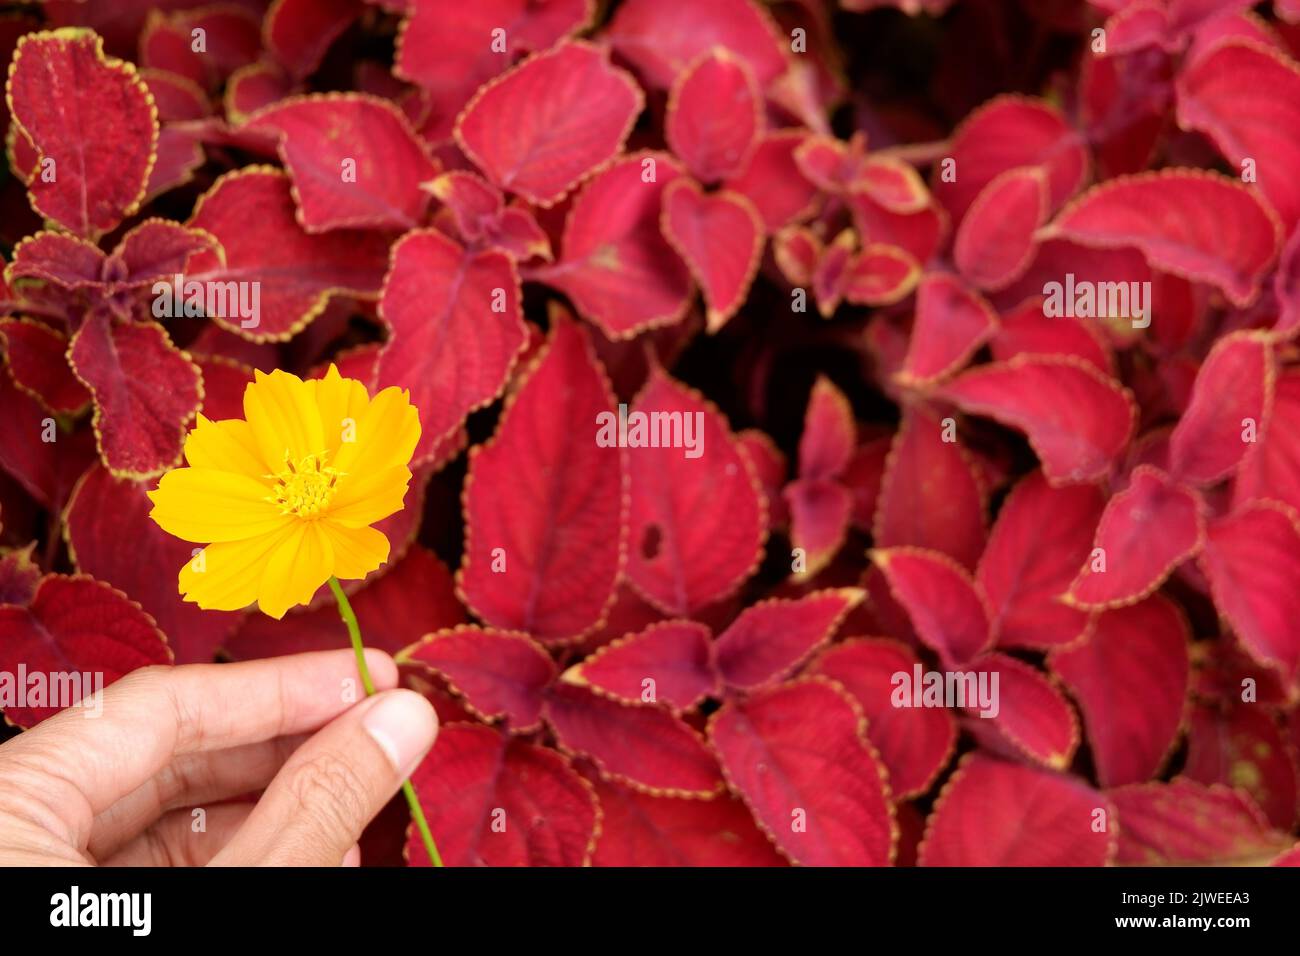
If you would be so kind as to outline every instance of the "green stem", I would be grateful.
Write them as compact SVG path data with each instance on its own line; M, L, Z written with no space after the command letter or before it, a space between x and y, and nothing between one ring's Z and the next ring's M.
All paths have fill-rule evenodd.
M346 595L336 577L330 576L329 585L338 605L341 617L348 630L358 667L367 696L374 695L375 689L364 655L364 648L357 618ZM443 867L442 861L418 797L409 779L402 782L402 790L414 821L421 835L426 851L433 866Z

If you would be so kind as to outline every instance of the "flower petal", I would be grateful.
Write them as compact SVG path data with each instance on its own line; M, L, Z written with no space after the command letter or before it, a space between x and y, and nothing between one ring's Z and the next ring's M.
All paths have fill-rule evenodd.
M295 525L291 524L278 531L248 539L211 544L202 550L201 557L186 563L179 571L178 589L188 603L197 603L202 610L239 610L256 602L266 562L275 549L294 532Z
M380 470L359 468L356 474L349 475L340 480L336 494L326 513L330 521L353 528L369 525L401 509L412 474L403 464Z
M340 444L332 466L347 474L364 470L372 473L408 464L421 434L418 413L409 401L409 393L396 387L388 387L373 397L363 415L358 419L353 441Z
M371 403L365 387L359 380L342 377L335 364L331 363L325 376L317 380L316 398L328 462L333 462L346 435L354 433Z
M325 447L316 399L316 381L305 382L296 376L277 369L268 374L256 371L254 382L245 389L243 404L246 418L263 458L273 472L284 467L286 451L295 463L308 455L320 453Z
M329 521L322 521L320 525L330 541L334 555L334 573L338 578L348 580L361 579L388 561L390 549L389 541L382 532L367 526L352 528Z
M270 617L281 619L289 608L309 602L319 587L327 581L333 572L334 552L329 537L317 521L301 521L295 523L295 531L278 545L264 564L258 599L260 609Z
M186 438L184 449L186 461L194 469L209 469L237 473L261 480L272 470L262 457L250 426L241 419L213 421L199 413L195 427Z
M283 513L270 501L267 485L246 475L206 468L178 468L164 475L155 490L148 493L154 505L150 515L165 531L184 540L204 543L242 540L273 532L282 528L292 519Z

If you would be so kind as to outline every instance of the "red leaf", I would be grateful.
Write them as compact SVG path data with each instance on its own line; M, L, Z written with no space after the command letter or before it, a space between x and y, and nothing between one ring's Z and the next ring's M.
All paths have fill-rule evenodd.
M1205 537L1204 504L1196 492L1175 482L1154 466L1143 465L1133 470L1129 486L1111 498L1103 513L1092 545L1103 553L1087 559L1071 585L1067 599L1074 606L1094 610L1130 605L1154 592L1180 563L1199 552Z
M26 494L53 514L58 514L76 481L97 457L92 431L81 429L70 433L57 431L57 423L46 408L15 384L7 368L0 364L0 407L5 411L0 416L0 466L21 485ZM46 435L53 435L54 441L43 440ZM24 499L23 509L29 507ZM10 517L6 503L6 517Z
M31 602L44 574L31 556L35 548L34 542L23 550L12 549L0 557L0 605L10 604L28 606Z
M1096 832L1097 811L1111 812L1106 797L1074 778L1042 769L1005 762L977 752L964 758L955 774L947 782L933 810L917 857L919 866L1106 866L1114 856L1114 839L1108 831Z
M1273 713L1251 704L1230 706L1226 712L1201 704L1192 708L1189 725L1187 762L1183 772L1189 778L1205 784L1219 783L1244 790L1258 805L1275 828L1285 831L1292 830L1297 810L1297 768L1289 745Z
M714 667L709 628L701 624L689 621L663 621L652 624L638 633L629 634L605 646L563 675L566 682L584 685L627 702L663 702L678 712L690 710L706 696L720 696L720 682ZM652 695L647 698L646 680L653 682Z
M973 461L959 443L944 440L945 427L927 408L913 403L905 408L902 422L890 449L876 505L873 534L876 544L882 547L905 545L933 549L953 558L969 569L974 567L985 544L984 493Z
M1231 514L1209 523L1199 564L1211 586L1215 605L1254 659L1278 670L1285 680L1293 683L1300 671L1300 634L1294 623L1300 619L1300 528L1292 511L1271 501L1258 501L1241 506Z
M1048 356L1056 355L1073 356L1092 365L1103 373L1113 374L1113 361L1104 339L1086 321L1068 317L1050 318L1044 315L1042 296L1035 296L1001 318L999 327L990 344L993 357L997 362L1005 362L1021 354Z
M1255 449L1242 461L1234 487L1234 503L1239 504L1253 499L1270 497L1300 510L1300 373L1292 371L1280 375L1276 382L1272 412Z
M839 280L845 298L854 304L878 306L890 305L899 302L913 292L922 278L922 269L910 253L901 247L885 243L871 243L850 259Z
M926 792L947 763L957 744L957 725L947 708L899 707L892 702L897 686L895 675L902 673L911 677L919 663L914 653L902 643L887 639L851 639L827 649L809 667L807 673L826 676L840 683L857 701L866 715L868 736L888 770L890 783L896 799L906 799Z
M162 123L202 119L212 114L212 106L206 91L190 79L164 70L145 68L139 72L154 100L159 119Z
M296 91L292 79L278 64L268 61L262 61L240 69L228 81L224 96L224 103L227 116L231 124L243 126L252 114L290 97Z
M992 690L993 707L997 709L997 714L988 714L967 698L966 711L988 721L1016 750L1051 768L1062 770L1069 766L1079 742L1079 730L1074 711L1053 682L1032 666L1002 653L996 652L984 655L966 669L971 673L983 676Z
M784 865L785 861L757 828L744 804L730 796L703 800L646 795L593 774L589 777L596 791L602 811L600 833L591 865L599 867L736 866L748 867Z
M377 370L378 388L394 385L411 389L412 402L420 411L422 433L414 460L428 461L438 441L460 426L470 412L496 399L528 337L521 314L519 281L512 259L497 251L469 252L434 230L410 232L394 245L381 297L380 314L393 333L380 355Z
M707 307L707 322L710 332L719 328L743 305L758 267L764 243L763 223L753 205L741 195L725 191L706 194L689 178L676 179L664 190L661 226L664 236L686 263L702 289Z
M56 414L74 414L85 408L92 398L72 373L66 360L67 340L65 335L47 325L28 319L2 319L0 323L0 345L15 383L39 401L43 407Z
M931 185L935 196L949 211L955 221L960 222L985 187L1001 174L1019 167L1045 165L1048 175L1051 210L1057 209L1074 194L1087 176L1089 160L1080 135L1047 102L1011 95L1003 95L990 100L966 118L951 138L948 155L956 164L956 175L949 183L942 175L942 167L938 165Z
M296 79L304 78L316 70L330 46L366 8L360 0L277 0L267 14L264 29L267 48Z
M493 183L543 207L551 205L619 152L644 104L640 89L626 72L611 65L605 52L585 43L570 41L528 59L480 89L456 120L456 143Z
M1252 445L1245 437L1248 419L1253 440L1269 415L1275 376L1272 348L1266 334L1243 332L1227 336L1218 341L1199 369L1189 405L1170 437L1170 470L1173 477L1200 485L1211 484L1233 473Z
M149 219L140 223L127 232L106 262L103 270L105 282L113 289L140 287L161 279L171 279L174 274L186 271L191 260L199 254L217 250L213 235L163 219Z
M341 228L409 229L421 224L428 199L418 184L435 177L438 167L402 112L388 100L359 93L329 93L298 97L278 102L254 114L245 125L248 129L278 133L280 154L293 179L299 221L308 232L316 233Z
M681 321L690 305L692 286L689 270L664 239L659 228L661 197L665 188L681 174L672 158L660 153L642 153L618 161L594 177L574 198L565 226L561 262L534 272L535 277L567 294L580 314L596 325L611 339L631 338L644 330ZM646 169L655 169L654 179L645 182Z
M842 485L829 479L802 479L789 483L782 491L781 506L789 515L789 532L791 545L802 551L804 559L802 569L795 572L801 578L813 578L832 561L845 542L854 504L852 494Z
M350 598L367 645L395 655L430 632L455 627L466 620L464 610L457 601L451 573L433 553L416 543L396 562L373 574ZM223 647L230 656L239 661L345 647L347 636L332 599L316 607L290 612L280 621L261 614L250 614Z
M759 824L791 860L806 865L849 866L887 866L893 862L897 834L891 795L882 764L868 741L861 713L839 686L821 679L808 679L775 687L727 704L710 719L709 736L721 759L731 786L749 806Z
M453 724L442 729L432 751L411 777L444 863L450 866L581 866L589 864L601 816L594 791L559 753L504 736L491 728L468 724ZM429 865L420 834L411 826L407 832L406 857L412 865Z
M34 210L81 236L93 238L111 230L136 211L143 197L158 142L158 127L151 96L132 65L104 55L102 40L90 30L77 30L32 33L20 38L9 72L7 95L15 122L33 145L42 162L53 160L54 177L35 176L27 186Z
M1107 794L1116 808L1119 834L1117 864L1130 866L1261 865L1292 845L1291 836L1270 829L1264 816L1246 794L1218 785L1207 787L1183 777L1167 783L1150 783L1117 788Z
M865 596L859 589L845 588L818 591L794 600L770 599L746 608L715 642L714 653L718 671L727 685L733 689L751 691L773 684L789 676L820 647L829 642L846 616Z
M181 599L174 575L159 570L183 567L200 550L162 531L148 516L153 505L145 495L151 484L116 478L101 464L95 464L79 482L65 513L65 534L76 569L124 591L134 599L152 616L174 651L177 663L212 662L218 648L236 626L237 615L226 612L207 612ZM130 541L133 559L122 561L122 545Z
M750 465L731 434L725 417L697 394L674 381L657 365L633 406L633 414L680 414L684 439L688 422L694 429L698 457L688 457L689 448L637 447L631 450L628 469L631 476L627 576L636 589L667 614L686 616L732 593L755 569L767 532L762 493Z
M466 625L426 635L400 653L399 663L416 662L425 665L446 679L450 688L463 697L469 710L482 720L489 721L504 717L508 732L529 732L540 727L544 691L558 674L555 665L545 650L524 634Z
M202 254L193 260L186 281L218 284L238 283L241 290L256 288L258 308L255 316L211 315L216 324L252 341L286 341L320 315L335 294L373 299L379 291L387 261L387 240L383 235L357 231L338 231L323 235L308 235L295 220L289 178L278 170L254 165L223 175L197 203L189 225L206 230L221 242L225 260L214 254ZM257 222L257 229L247 228L250 222Z
M240 418L244 416L242 400L247 385L255 380L255 369L234 360L217 356L195 359L202 375L204 390L203 405L200 412L207 418L216 421L225 419Z
M1133 435L1137 414L1136 404L1126 388L1078 358L1022 355L1010 360L973 369L938 389L938 396L953 402L968 413L988 417L1025 432L1050 482L1058 484L1094 481L1106 475Z
M95 429L102 461L118 476L141 478L158 474L179 460L186 429L201 405L201 374L183 351L177 350L162 327L152 322L115 323L104 312L88 317L71 340L68 356L79 379L88 387L95 399Z
M616 583L625 559L626 453L598 440L602 418L615 419L615 398L585 334L574 323L556 316L547 350L509 402L492 441L473 450L463 493L466 522L464 558L457 580L466 604L479 618L496 627L525 631L544 642L574 640L598 625L614 601ZM521 494L519 475L531 475L527 494Z
M920 639L939 653L946 664L963 664L987 649L993 642L987 601L966 570L942 553L914 547L896 547L871 552L872 561L886 577L891 595L906 609Z
M848 400L829 378L820 374L812 387L804 419L804 425L799 444L799 477L807 479L834 478L839 476L847 466L856 446L856 428L852 407Z
M643 791L661 795L709 797L721 788L722 781L716 762L696 732L670 712L653 705L635 705L620 703L577 686L563 683L555 686L546 699L543 713L554 730L561 750L584 754L596 762L603 776L610 776Z
M1178 605L1158 594L1140 603L1099 615L1091 634L1080 643L1053 651L1049 660L1051 669L1062 678L1081 708L1099 782L1105 787L1148 781L1160 771L1177 740L1187 698L1190 668L1188 653L1190 629Z
M170 13L159 11L151 12L140 35L141 64L167 70L187 78L206 89L216 89L235 70L256 60L262 50L259 17L252 11L226 3L208 7L191 10L179 10ZM203 30L204 50L194 50L194 30ZM173 7L181 5L173 2L167 5Z
M929 273L922 279L917 292L916 318L900 379L910 385L932 382L959 371L995 332L998 324L996 315L982 296L967 287L958 277L944 273Z
M1204 132L1235 169L1243 172L1245 160L1251 159L1259 187L1279 215L1285 234L1289 234L1300 219L1300 188L1290 171L1300 166L1300 71L1292 59L1255 41L1228 40L1187 65L1177 77L1177 116L1180 127ZM1248 101L1249 109L1241 108Z
M788 469L785 457L769 436L755 429L748 429L737 434L736 438L739 449L752 466L762 488L766 504L769 528L783 527L788 520L785 504L781 497L781 489L785 482Z
M1084 246L1099 248L1133 247L1142 252L1151 266L1190 280L1215 285L1237 306L1249 305L1258 294L1259 285L1280 249L1282 235L1276 214L1240 182L1200 170L1169 170L1119 177L1092 188L1069 205L1041 234L1043 238L1064 238Z
M796 152L806 135L803 130L783 129L769 132L758 143L742 171L724 182L726 189L746 197L758 211L769 233L811 214L817 203L817 189L801 174L795 160Z
M0 605L0 670L12 675L21 671L30 675L43 674L48 685L38 701L30 676L24 687L25 701L5 709L7 719L26 729L98 691L126 674L142 666L171 663L171 654L152 618L120 592L90 577L51 575L42 580L28 606ZM58 699L71 691L77 700ZM69 683L63 683L63 675L69 675Z
M649 86L666 90L676 77L702 54L716 46L730 50L746 62L753 71L760 86L764 87L786 69L786 57L774 23L760 7L749 0L713 0L705 5L691 0L631 0L621 5L609 25L606 36L614 48L635 67Z
M1022 167L1000 174L983 189L962 219L955 238L954 260L962 275L980 289L1000 289L1014 281L1030 266L1036 247L1035 232L1048 217L1051 185L1045 167Z
M1004 502L976 574L989 599L998 629L998 644L1004 647L1043 648L1069 644L1081 636L1088 624L1088 613L1059 601L1090 552L1093 535L1102 514L1104 498L1092 484L1052 488L1038 470L1021 481Z
M745 169L763 131L762 97L752 71L745 62L723 47L715 47L680 74L670 95L664 133L670 147L698 180L708 183L734 176Z

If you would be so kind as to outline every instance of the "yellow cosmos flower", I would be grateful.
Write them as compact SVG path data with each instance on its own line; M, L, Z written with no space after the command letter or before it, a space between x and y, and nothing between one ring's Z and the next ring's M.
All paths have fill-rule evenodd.
M278 620L292 606L306 603L329 578L361 579L387 561L389 540L370 525L401 509L411 475L408 466L420 435L419 417L406 392L390 386L371 398L360 381L343 378L332 364L324 379L305 381L284 371L258 372L243 396L244 419L211 421L200 414L184 445L187 465L165 474L151 495L153 520L173 536L208 546L179 572L179 589L184 598L204 609L235 610L257 603L262 611Z

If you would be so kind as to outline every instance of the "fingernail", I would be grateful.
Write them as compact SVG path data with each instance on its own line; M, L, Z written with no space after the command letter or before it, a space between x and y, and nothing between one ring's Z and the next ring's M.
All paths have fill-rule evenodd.
M355 844L347 851L342 860L340 866L346 868L351 868L360 867L361 863L361 850L359 844Z
M363 714L362 725L383 751L396 771L404 778L408 776L431 746L435 738L437 723L435 712L429 702L419 694L408 690L394 690L380 695L375 703Z

